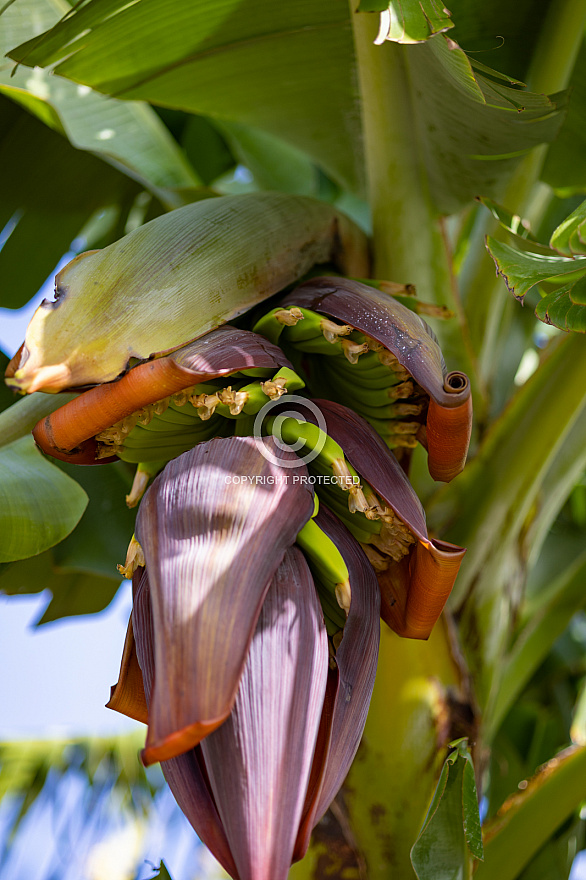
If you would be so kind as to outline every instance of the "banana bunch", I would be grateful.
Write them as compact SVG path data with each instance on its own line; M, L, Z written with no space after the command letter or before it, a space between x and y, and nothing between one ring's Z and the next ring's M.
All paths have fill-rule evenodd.
M472 411L469 380L463 372L448 372L435 335L422 318L387 293L360 282L338 277L321 277L308 280L289 293L280 304L259 320L255 326L257 332L281 346L304 377L312 394L343 403L368 420L385 442L404 461L419 441L427 448L429 471L435 480L449 481L463 469L470 439Z
M391 449L412 448L417 445L417 439L427 408L424 392L395 356L379 342L347 324L340 324L309 309L294 306L287 308L275 308L257 322L253 330L280 345L300 368L304 368L315 396L339 400L369 421Z
M108 459L115 456L127 462L138 464L135 480L126 502L134 507L143 495L150 480L170 461L200 443L214 438L249 433L256 414L271 400L277 400L287 392L301 389L304 383L294 371L284 366L276 372L261 368L239 371L224 378L191 386L144 407L96 435L98 445L97 459ZM262 381L247 381L254 376Z
M409 553L416 538L409 528L361 477L347 460L341 446L331 437L316 425L290 416L284 417L277 416L266 419L265 429L295 449L305 460L318 498L338 517L361 544L371 562L377 571L387 570L391 560L397 562ZM315 525L307 523L308 531L313 534Z

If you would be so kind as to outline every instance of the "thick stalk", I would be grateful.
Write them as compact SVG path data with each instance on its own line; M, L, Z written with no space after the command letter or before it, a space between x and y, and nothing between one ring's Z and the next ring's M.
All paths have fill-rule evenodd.
M583 377L586 366L586 342L580 334L569 334L521 389L487 436L476 458L464 473L438 494L428 510L431 526L453 541L468 548L452 598L452 607L458 609L460 633L474 677L479 702L489 718L502 672L502 658L516 609L521 599L527 562L524 541L542 506L549 506L549 516L555 515L554 504L562 504L563 498L547 477L554 474L556 458L564 456L566 442L571 442L573 429L586 407ZM558 479L564 480L563 471L558 471Z
M445 748L451 736L448 691L461 697L461 673L451 653L447 628L443 619L436 626L427 642L400 639L386 627L382 626L380 656L375 687L361 748L348 776L346 801L355 838L366 859L368 880L412 880L413 872L409 856L411 848L421 828L445 754Z
M368 187L373 223L374 261L375 277L415 284L422 300L447 305L459 317L434 327L440 338L448 365L454 364L474 375L472 360L463 339L461 309L451 274L450 260L439 217L432 204L418 143L419 134L409 79L409 52L414 48L387 42L383 45L374 45L378 23L378 15L354 13L354 3L351 7L359 74Z
M435 627L428 641L400 639L383 624L376 682L362 742L343 789L342 804L336 803L314 835L307 857L290 871L290 880L315 880L346 877L358 880L415 880L409 852L422 826L446 752L447 743L462 731L451 727L452 700L465 702L462 672L452 653L448 624L443 618Z
M470 255L464 267L461 278L461 288L465 299L472 337L479 355L478 365L480 382L488 385L499 364L498 343L510 319L510 297L501 278L495 278L494 266L484 247L484 239L487 233L505 241L507 234L487 212L482 212L479 216L470 244ZM527 88L536 93L552 94L567 88L583 38L586 21L586 0L555 0L550 5L527 77ZM502 199L503 205L527 219L536 226L549 200L536 197L536 189L548 148L545 144L536 148L521 162Z

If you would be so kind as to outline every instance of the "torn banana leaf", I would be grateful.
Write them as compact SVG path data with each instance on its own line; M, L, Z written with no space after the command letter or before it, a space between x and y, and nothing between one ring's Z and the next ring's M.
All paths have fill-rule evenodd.
M536 318L565 331L586 332L586 202L582 202L553 232L548 247L535 242L520 241L517 235L512 235L512 244L506 244L488 236L486 246L496 265L497 274L501 275L509 291L522 303L530 290L544 282L548 282L547 287L535 309ZM499 208L501 224L510 232L506 214Z
M467 741L463 739L450 744L454 749L445 760L433 799L419 835L411 851L411 862L419 880L450 880L454 878L471 876L470 870L472 859L483 860L482 836L473 764L467 748Z
M133 359L144 360L172 351L233 318L303 276L314 264L332 261L349 274L368 275L366 237L351 221L329 206L312 198L272 193L255 193L200 201L155 219L104 249L79 255L57 275L55 301L41 303L28 326L24 344L6 371L9 384L22 391L56 391L109 382L122 375Z
M381 18L379 34L375 43L380 44L385 40L406 44L423 42L438 33L442 33L454 26L447 9L436 0L377 0L360 0L357 12L381 12Z

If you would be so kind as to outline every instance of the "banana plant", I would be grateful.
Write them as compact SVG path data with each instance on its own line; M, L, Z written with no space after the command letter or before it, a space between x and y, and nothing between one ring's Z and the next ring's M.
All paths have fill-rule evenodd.
M6 593L33 591L41 572L50 573L54 597L45 619L97 610L117 589L115 562L133 582L133 612L110 706L148 724L143 762L161 761L166 779L197 833L233 877L487 878L567 877L581 833L579 807L586 791L579 696L586 671L580 654L584 526L583 242L585 2L505 5L456 2L451 11L415 0L271 4L112 0L62 8L53 0L15 0L1 12L6 56L1 82L7 201L0 261L8 308L20 305L80 233L71 261L57 273L55 299L40 305L6 370L7 386L23 396L0 413L3 547L0 586ZM54 196L49 156L74 155L76 180L64 179L61 203ZM23 171L37 135L48 170L27 188ZM42 241L37 261L24 251L24 231ZM97 560L90 535L112 532ZM48 205L63 205L60 222L46 220ZM113 512L104 525L98 513L106 496ZM79 188L90 178L98 182L83 200ZM488 818L480 831L478 798ZM558 330L545 332L532 312Z

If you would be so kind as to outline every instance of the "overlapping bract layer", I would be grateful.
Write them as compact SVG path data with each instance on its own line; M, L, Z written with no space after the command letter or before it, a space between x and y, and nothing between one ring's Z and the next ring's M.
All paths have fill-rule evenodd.
M366 527L372 533L372 525L355 514L344 518L356 537L364 544L377 571L381 587L383 619L399 634L415 638L427 638L440 614L453 586L464 552L461 548L428 539L423 510L402 468L372 426L348 407L325 400L318 403L326 422L328 435L338 444L355 471L396 515L398 528L403 530L403 540L413 545L408 552L386 552L387 540L380 541L360 532ZM90 463L113 460L107 457L99 459L100 447L93 435L117 421L121 423L135 411L196 383L246 370L253 372L291 366L279 348L257 334L224 326L166 357L136 367L118 381L91 389L42 420L34 430L35 438L44 451L66 460ZM300 419L316 420L298 405ZM321 499L331 507L335 500L331 493ZM430 336L432 351L439 350ZM386 525L385 530L392 535L393 527ZM194 417L195 424L209 425ZM200 438L208 440L209 431ZM234 420L228 430L234 431Z
M443 609L453 587L465 550L455 545L429 538L423 509L405 473L391 452L366 421L345 407L328 401L317 401L326 421L328 434L342 446L348 460L383 501L394 511L400 522L405 524L415 539L408 552L399 560L382 557L376 565L381 595L381 617L398 634L410 638L427 639Z
M269 584L281 558L313 511L313 499L308 485L279 478L283 475L261 454L253 438L243 437L212 441L195 447L169 464L142 500L135 533L143 548L151 587L155 632L157 678L149 710L149 734L143 758L146 764L161 760L193 746L224 721L230 711L252 633ZM237 492L231 476L243 474L251 480L238 485ZM301 462L294 472L299 476L307 474ZM288 456L291 463L296 459L292 453Z
M176 459L153 484L142 503L138 532L144 547L147 567L134 575L134 607L122 668L110 705L139 718L147 707L149 733L143 757L148 761L162 758L165 776L194 828L233 877L267 880L286 877L292 859L304 855L311 831L341 786L359 744L374 683L378 650L379 597L374 573L358 544L328 510L319 512L320 527L335 541L347 565L352 596L347 622L333 656L310 569L301 551L292 544L301 525L314 509L309 487L298 478L308 474L303 465L280 469L268 462L252 437L211 441ZM229 483L229 493L218 488L225 475L243 468L258 481ZM226 719L221 726L206 721L220 703ZM259 517L258 537L249 531L255 514ZM220 573L209 561L220 552Z
M223 326L169 355L137 366L116 382L100 385L86 392L54 412L38 423L33 432L36 441L43 451L57 458L79 464L105 463L116 458L98 458L99 450L95 438L100 432L147 406L196 384L244 370L273 370L291 364L281 350L256 334L229 326Z

